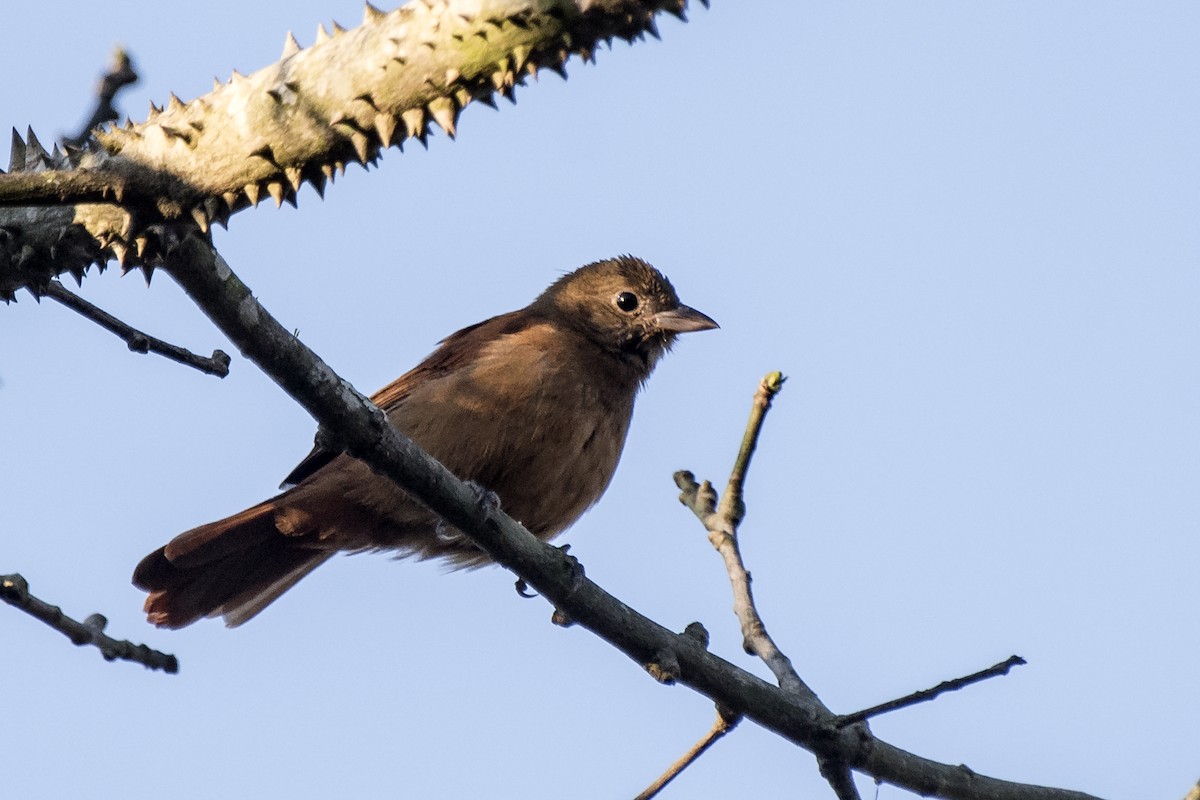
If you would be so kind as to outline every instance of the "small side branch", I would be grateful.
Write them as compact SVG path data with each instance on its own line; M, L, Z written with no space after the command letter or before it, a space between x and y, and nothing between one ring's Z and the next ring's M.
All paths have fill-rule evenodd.
M93 129L106 122L117 120L120 117L115 105L115 97L122 89L137 82L139 77L128 54L124 49L118 48L114 54L112 67L102 78L97 91L96 108L75 137L64 137L63 143L78 147L87 142Z
M988 668L972 674L943 682L931 688L915 692L907 696L839 717L836 722L837 727L842 728L864 721L870 718L932 700L944 693L958 690L975 683L995 677L1006 675L1013 667L1027 664L1023 658L1014 655L1004 661Z
M685 470L675 473L674 480L681 490L680 501L694 512L709 533L709 540L725 562L734 596L734 610L739 620L746 652L758 656L771 670L781 688L815 700L815 695L797 674L790 661L770 637L756 608L751 589L751 577L742 559L737 537L737 528L744 516L743 490L747 472L767 412L774 398L781 390L785 379L778 371L763 377L756 392L748 424L723 497L718 505L716 492L708 481L698 485L692 473Z
M735 727L740 721L740 717L718 706L717 718L712 728L688 751L653 783L637 796L634 800L650 800L655 797L676 777L718 740Z
M222 378L229 374L230 357L221 350L214 350L211 357L200 356L180 347L148 335L132 327L69 290L56 280L52 280L40 292L96 323L125 341L131 351L142 353L153 352L207 374L215 375Z
M98 648L105 660L124 660L142 664L150 669L162 670L170 674L177 673L179 666L175 656L156 651L143 644L135 645L130 641L113 639L102 632L108 621L100 614L92 614L82 623L65 615L59 607L51 605L29 594L27 581L19 574L0 576L0 599L40 620L66 636L77 646L93 645Z

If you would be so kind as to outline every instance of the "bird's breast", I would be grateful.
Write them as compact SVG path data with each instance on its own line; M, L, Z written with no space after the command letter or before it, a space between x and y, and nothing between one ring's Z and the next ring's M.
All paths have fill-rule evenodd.
M616 361L596 348L542 325L516 335L503 337L485 347L473 362L421 385L391 412L391 421L458 476L476 482L497 493L504 510L541 538L549 538L569 525L602 495L612 478L623 447L638 386L637 378L626 379Z

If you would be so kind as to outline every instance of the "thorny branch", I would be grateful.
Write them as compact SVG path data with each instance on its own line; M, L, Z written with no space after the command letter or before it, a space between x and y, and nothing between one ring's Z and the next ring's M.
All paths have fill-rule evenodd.
M66 636L77 646L93 645L98 648L105 660L124 660L142 664L150 669L162 670L170 674L177 673L179 666L175 656L156 651L143 644L134 645L131 641L113 639L102 632L108 621L101 614L92 614L82 623L65 615L59 607L48 604L29 593L27 580L18 574L0 576L0 599L40 620Z

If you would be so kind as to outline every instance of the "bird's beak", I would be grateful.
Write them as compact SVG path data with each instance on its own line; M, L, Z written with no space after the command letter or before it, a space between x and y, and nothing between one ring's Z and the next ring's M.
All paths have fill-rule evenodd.
M676 333L691 332L719 328L718 323L704 313L682 304L675 308L657 313L653 317L654 323L659 329Z

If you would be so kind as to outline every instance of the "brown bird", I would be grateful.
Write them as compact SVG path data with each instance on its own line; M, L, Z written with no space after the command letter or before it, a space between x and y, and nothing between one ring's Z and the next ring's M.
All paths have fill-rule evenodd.
M637 391L680 333L718 327L711 318L681 303L671 283L648 263L629 255L587 265L558 279L526 308L498 316L451 334L427 359L371 397L394 425L460 477L496 492L503 509L543 541L559 534L600 498L611 480L623 448ZM285 492L232 516L189 530L141 560L132 583L149 593L145 607L150 623L178 629L206 616L222 615L230 627L246 622L338 551L390 550L421 558L442 557L458 568L487 564L488 556L392 483L355 458L318 447L284 480Z

